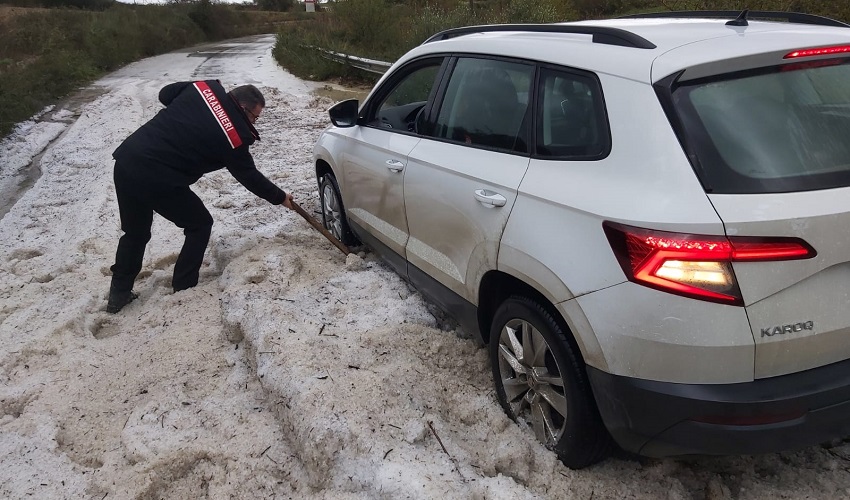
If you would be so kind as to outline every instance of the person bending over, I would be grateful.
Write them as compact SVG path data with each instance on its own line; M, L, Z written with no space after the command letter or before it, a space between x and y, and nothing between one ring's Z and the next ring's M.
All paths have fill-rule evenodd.
M175 292L197 286L204 253L210 237L213 219L201 200L189 187L205 174L225 167L243 185L253 193L273 204L292 209L292 197L274 184L256 169L249 147L260 138L254 126L266 103L262 93L252 85L239 86L227 92L218 80L171 83L160 90L159 99L165 107L123 141L113 154L115 160L114 179L123 234L119 240L114 263L107 307L107 312L116 313L138 296L132 290L134 281L141 269L145 248L151 237L151 228L154 211L184 230L185 240L174 268L172 286Z

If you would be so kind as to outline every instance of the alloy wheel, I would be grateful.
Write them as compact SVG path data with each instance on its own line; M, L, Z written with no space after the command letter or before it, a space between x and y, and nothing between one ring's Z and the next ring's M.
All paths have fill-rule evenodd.
M322 209L327 228L337 239L342 240L343 236L342 221L341 217L340 204L332 184L328 182L324 184L322 194Z
M568 408L562 373L548 344L541 333L527 321L520 319L514 319L507 322L501 331L498 349L499 371L507 402L515 417L530 422L537 439L550 449L560 441L566 427Z

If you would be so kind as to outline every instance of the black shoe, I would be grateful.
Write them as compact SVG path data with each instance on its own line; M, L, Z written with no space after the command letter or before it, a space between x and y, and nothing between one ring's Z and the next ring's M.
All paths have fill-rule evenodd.
M125 306L137 298L138 298L138 294L132 291L117 292L111 290L109 296L106 311L113 314L117 313Z

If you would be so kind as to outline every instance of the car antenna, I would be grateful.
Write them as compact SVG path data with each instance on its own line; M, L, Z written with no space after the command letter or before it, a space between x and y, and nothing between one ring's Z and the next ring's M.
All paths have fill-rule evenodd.
M747 16L750 9L744 9L738 16L736 19L724 23L728 26L748 26Z

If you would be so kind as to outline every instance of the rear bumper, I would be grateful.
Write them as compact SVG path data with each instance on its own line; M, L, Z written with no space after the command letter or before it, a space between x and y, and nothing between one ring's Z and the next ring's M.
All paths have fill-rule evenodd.
M678 384L643 380L613 375L588 366L588 373L601 416L612 436L623 449L647 456L753 454L800 448L850 435L850 360L803 372L738 384Z

